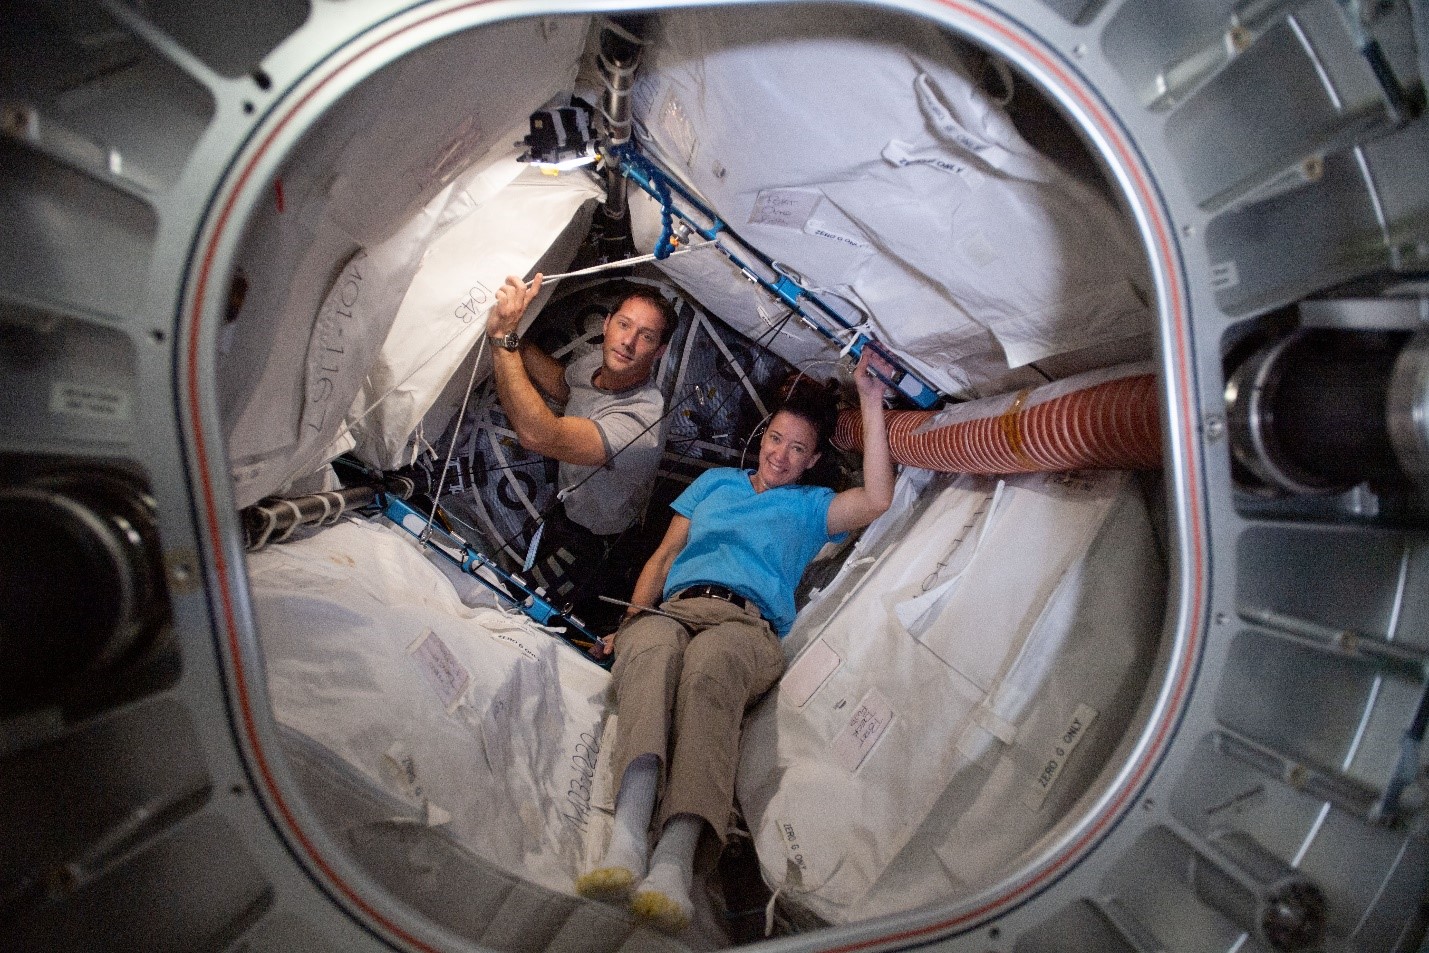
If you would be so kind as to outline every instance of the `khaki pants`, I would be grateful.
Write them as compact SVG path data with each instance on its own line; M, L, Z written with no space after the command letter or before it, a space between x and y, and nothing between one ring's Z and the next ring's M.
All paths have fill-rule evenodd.
M747 708L775 684L786 666L776 633L752 605L742 609L721 599L703 597L665 603L659 608L691 620L689 628L669 618L647 613L631 623L616 638L613 687L619 714L614 765L617 788L631 760L652 753L661 761L663 783L656 831L672 816L686 812L702 817L723 843L732 807L742 719Z

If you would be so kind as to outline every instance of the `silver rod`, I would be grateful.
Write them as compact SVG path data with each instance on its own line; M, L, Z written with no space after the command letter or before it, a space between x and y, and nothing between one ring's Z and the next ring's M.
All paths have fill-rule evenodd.
M567 278L588 275L651 261L656 259L656 255L652 253L594 266L570 272L542 276L542 285ZM717 244L713 241L709 241L696 245L692 245L679 248L671 252L667 259L673 257ZM528 280L525 284L529 285L534 282Z
M602 601L613 604L635 609L669 618L684 624L695 624L695 620L680 616L654 607L639 605L604 595L597 597Z
M1340 629L1268 609L1243 605L1238 607L1238 613L1245 621L1258 626L1270 634L1333 653L1372 661L1391 671L1416 681L1424 677L1429 660L1423 651L1399 643L1389 642L1375 636L1347 629Z

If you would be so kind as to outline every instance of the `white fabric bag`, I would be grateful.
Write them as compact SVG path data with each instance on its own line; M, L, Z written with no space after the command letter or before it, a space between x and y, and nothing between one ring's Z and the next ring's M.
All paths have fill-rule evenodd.
M256 203L237 265L248 289L236 314L219 331L216 380L237 505L242 508L305 477L352 444L341 426L372 357L383 342L427 246L462 200L458 180L507 152L525 130L530 112L572 86L589 26L585 18L555 21L548 18L493 24L475 37L426 44L343 96L314 125L276 173L266 201ZM472 69L474 43L478 44L480 69Z
M497 290L508 275L524 276L564 231L583 206L603 198L603 191L590 175L580 173L553 177L515 161L514 155L488 169L483 176L508 181L432 243L408 289L385 343L352 407L351 426L359 459L385 470L411 463L417 448L408 441L483 333Z
M985 478L961 477L935 496L909 526L877 538L872 566L856 561L805 610L790 637L804 646L775 691L748 718L737 791L767 879L788 900L834 923L866 918L955 894L1044 835L1100 766L1099 757L1117 741L1134 700L1129 694L1158 634L1164 576L1140 496L1124 473L1013 476L1002 488ZM1057 767L1047 771L1054 747L1070 731Z
M609 817L591 809L591 792L599 759L609 674L522 616L464 604L451 583L404 532L384 524L349 520L300 540L264 549L249 556L250 583L268 671L268 692L278 721L319 743L394 796L424 811L428 824L443 826L455 840L516 876L568 894L590 843L608 838Z
M635 112L644 144L744 238L818 288L864 303L876 333L938 387L956 394L993 393L1044 380L1023 366L1037 360L1144 338L1151 314L1141 295L1151 286L1134 232L1111 203L1037 152L959 65L965 51L937 28L873 11L842 11L834 26L822 12L698 10L665 21L635 88ZM711 252L669 258L660 265L712 311L754 339L764 330L753 307L735 307L753 295L736 269L716 267ZM653 244L658 222L636 203L636 241ZM773 339L772 348L796 363L809 355L788 336ZM1105 362L1085 357L1067 373ZM788 122L790 109L816 121ZM825 360L837 350L820 345Z

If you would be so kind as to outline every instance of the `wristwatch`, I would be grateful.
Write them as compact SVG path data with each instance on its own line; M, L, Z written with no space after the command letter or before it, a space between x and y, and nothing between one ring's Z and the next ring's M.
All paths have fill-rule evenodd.
M514 331L512 331L503 336L493 336L492 340L494 344L506 350L514 352L520 349L522 339L520 335Z

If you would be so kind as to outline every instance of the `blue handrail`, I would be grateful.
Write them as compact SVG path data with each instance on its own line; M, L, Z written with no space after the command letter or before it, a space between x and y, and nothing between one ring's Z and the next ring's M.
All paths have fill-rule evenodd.
M487 587L509 606L516 608L539 624L547 627L581 653L588 660L608 670L612 664L610 656L598 660L588 650L602 642L578 620L556 608L540 592L500 566L461 538L433 524L429 518L393 493L379 491L376 501L384 516L459 567L462 571Z
M744 240L679 182L658 166L653 160L637 151L633 142L611 148L607 161L614 161L625 176L661 204L662 230L654 250L657 261L666 258L674 251L673 220L676 216L698 235L711 242L748 278L765 289L802 318L805 324L857 359L865 347L870 347L894 370L889 374L877 373L884 382L922 409L931 408L943 395L890 353L887 347L872 339L779 267L775 261ZM778 277L774 280L765 279L744 258L753 258ZM686 210L675 203L672 193L691 209Z

